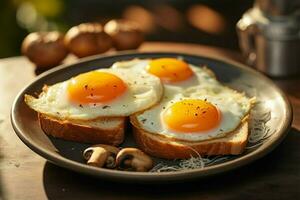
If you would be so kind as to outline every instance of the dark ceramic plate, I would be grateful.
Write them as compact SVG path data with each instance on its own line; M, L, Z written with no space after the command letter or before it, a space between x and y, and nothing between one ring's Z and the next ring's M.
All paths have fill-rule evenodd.
M151 182L180 181L184 180L204 177L234 169L247 164L262 157L274 149L284 138L291 124L292 118L292 112L290 104L285 96L269 79L257 72L240 64L231 61L219 60L205 57L173 53L128 53L104 57L102 56L88 58L76 63L55 68L39 76L30 84L23 89L16 98L13 105L11 115L12 124L16 133L23 142L36 153L57 165L79 172L102 178L118 181ZM41 91L44 84L50 85L68 79L77 74L103 67L108 67L115 62L137 58L179 57L179 56L190 63L197 65L205 65L214 71L218 79L223 83L231 87L240 91L244 91L247 95L251 96L255 95L259 104L255 109L256 114L253 118L252 124L257 125L263 125L260 129L258 133L253 129L250 136L246 151L242 155L221 157L205 158L204 167L177 171L157 172L128 172L96 168L85 165L81 155L83 150L89 145L65 141L45 136L38 123L36 113L29 109L23 100L25 94L34 94ZM123 146L135 146L134 141L131 136L131 130L126 131L127 136ZM156 164L162 163L171 166L179 165L181 161L168 161L155 159Z

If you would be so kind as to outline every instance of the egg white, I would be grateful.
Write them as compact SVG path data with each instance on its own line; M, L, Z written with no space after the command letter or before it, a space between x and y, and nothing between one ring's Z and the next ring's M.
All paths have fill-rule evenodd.
M125 93L110 102L103 104L98 103L96 104L77 104L73 103L68 99L67 90L69 80L50 86L37 98L27 95L25 97L26 103L33 109L40 113L42 113L61 119L75 119L88 120L100 117L128 116L134 113L148 108L154 105L160 100L163 93L163 87L159 78L147 73L143 70L136 68L134 69L99 69L98 71L108 72L116 75L126 83L127 87Z

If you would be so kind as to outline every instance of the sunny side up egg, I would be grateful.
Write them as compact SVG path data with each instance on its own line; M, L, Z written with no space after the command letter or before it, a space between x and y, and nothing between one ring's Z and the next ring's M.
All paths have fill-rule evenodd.
M158 134L171 138L188 141L201 141L224 136L238 127L248 114L251 108L253 101L244 95L224 86L217 81L212 73L205 68L196 67L181 60L172 58L161 58L152 60L134 60L125 62L115 63L112 68L142 68L149 73L158 76L164 84L164 95L160 103L134 116L141 128L151 133Z
M220 90L215 90L211 88L194 90L195 93L185 92L174 95L174 90L173 90L165 86L165 95L162 101L157 105L148 110L139 113L136 117L143 129L149 132L160 134L172 138L188 141L201 141L224 136L228 133L234 131L243 121L249 113L253 101L244 95L226 87L222 86L217 86Z
M201 68L187 63L179 59L171 58L161 58L152 60L146 59L136 59L128 61L117 62L112 65L112 68L117 69L143 70L146 73L159 77L162 81L164 85L164 88L169 87L176 90L181 91L204 82L208 84L212 81L212 82L216 82L213 74L211 71L204 67Z
M148 108L154 105L161 99L163 92L163 87L159 78L140 69L100 69L77 75L69 80L50 86L47 86L38 98L29 95L25 95L25 101L30 107L38 112L60 119L75 119L86 120L95 119L99 117L111 117L128 116L134 113Z

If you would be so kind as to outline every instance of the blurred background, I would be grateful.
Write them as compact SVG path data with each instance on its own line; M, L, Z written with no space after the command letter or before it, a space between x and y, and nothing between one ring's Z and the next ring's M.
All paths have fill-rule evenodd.
M104 23L113 18L123 18L132 20L137 22L145 33L147 41L169 41L195 43L216 46L234 50L239 50L235 25L245 11L253 6L253 0L162 0L119 0L115 1L109 0L0 0L0 58L19 55L21 43L25 36L30 32L48 30L59 30L65 32L72 26L76 25L83 22L99 22Z

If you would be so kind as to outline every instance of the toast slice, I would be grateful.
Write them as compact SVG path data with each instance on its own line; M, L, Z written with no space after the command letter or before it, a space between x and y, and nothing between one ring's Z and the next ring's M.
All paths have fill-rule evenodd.
M84 121L82 120L66 120L56 119L50 116L40 113L38 113L38 117L40 125L43 131L48 135L58 138L79 142L95 144L101 143L102 144L107 144L116 146L122 143L124 139L124 134L126 122L126 117L100 118L93 120Z
M102 143L116 146L122 143L124 139L124 135L126 122L126 117L101 117L96 119L88 120L62 119L40 112L33 107L31 103L34 97L29 95L25 95L24 100L28 106L34 110L38 113L38 118L41 128L46 134L54 137L77 142L96 144ZM42 90L42 93L39 94L42 95L46 93L48 89L48 85L45 85Z
M148 132L142 129L135 116L134 115L129 118L133 126L133 131L135 140L139 147L145 152L153 156L161 158L170 159L179 159L190 158L191 156L204 155L227 155L231 154L234 155L241 154L244 150L247 143L248 135L248 115L242 122L237 129L223 137L204 141L195 142L185 141L168 138L164 136L154 133Z

